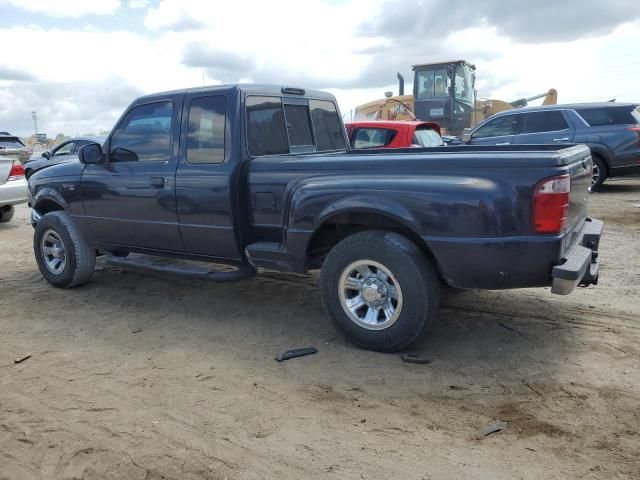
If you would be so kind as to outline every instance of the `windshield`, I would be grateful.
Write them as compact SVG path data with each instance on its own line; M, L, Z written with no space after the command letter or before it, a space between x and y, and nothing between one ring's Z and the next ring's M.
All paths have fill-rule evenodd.
M17 137L0 137L0 148L5 149L19 149L25 146L24 145Z
M474 101L474 88L473 73L471 69L468 65L457 65L455 73L455 99L463 102L472 104Z
M426 70L416 72L417 92L417 97L420 98L445 97L449 96L451 84L450 80L445 69L439 69L437 70Z

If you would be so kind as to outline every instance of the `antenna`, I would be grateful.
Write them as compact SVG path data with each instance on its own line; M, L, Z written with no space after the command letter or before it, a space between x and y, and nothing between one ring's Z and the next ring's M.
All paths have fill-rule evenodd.
M31 112L34 126L34 136L36 136L38 135L37 116L37 112L35 111L33 111Z

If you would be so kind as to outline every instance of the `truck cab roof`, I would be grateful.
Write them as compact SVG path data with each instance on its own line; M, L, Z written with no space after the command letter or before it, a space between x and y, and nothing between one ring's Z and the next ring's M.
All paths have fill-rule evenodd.
M240 83L242 84L226 84L211 86L198 87L160 92L142 96L135 100L136 103L142 100L147 101L163 98L171 95L191 93L196 92L205 95L227 93L232 91L241 92L245 94L252 94L282 96L300 96L331 100L335 99L333 95L319 90L307 89L280 85L266 84Z

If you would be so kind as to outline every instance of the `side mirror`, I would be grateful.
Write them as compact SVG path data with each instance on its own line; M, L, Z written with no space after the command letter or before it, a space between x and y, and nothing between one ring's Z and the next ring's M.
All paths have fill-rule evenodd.
M102 162L104 159L104 154L101 145L97 144L88 144L80 148L78 155L80 162L84 164L93 164Z
M472 134L470 130L471 129L466 128L463 133L461 137L461 141L464 143L468 143L470 142L472 138Z
M41 156L47 159L48 159L52 156L51 155L49 151L46 151L42 152Z

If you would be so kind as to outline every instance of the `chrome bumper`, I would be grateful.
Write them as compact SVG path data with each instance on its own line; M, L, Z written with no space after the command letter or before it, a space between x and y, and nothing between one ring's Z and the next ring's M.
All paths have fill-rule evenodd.
M563 258L563 263L554 267L552 271L552 276L553 280L551 292L555 294L566 295L570 294L577 286L587 286L593 284L597 284L599 271L598 248L603 229L603 222L595 219L587 219L581 233L582 236Z
M24 179L20 179L18 180L12 180L0 185L0 206L14 205L28 202L28 182Z

